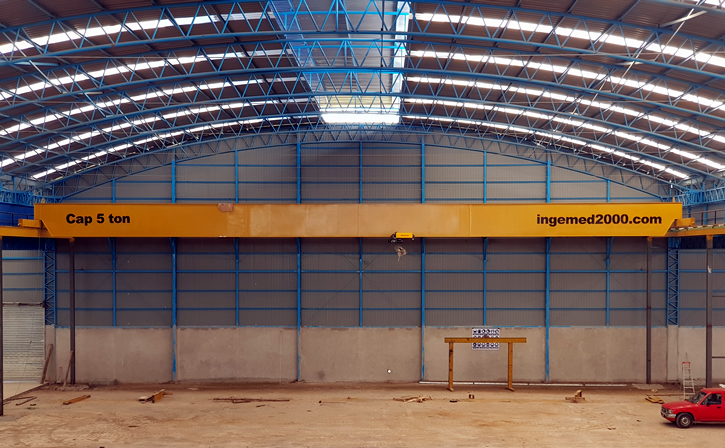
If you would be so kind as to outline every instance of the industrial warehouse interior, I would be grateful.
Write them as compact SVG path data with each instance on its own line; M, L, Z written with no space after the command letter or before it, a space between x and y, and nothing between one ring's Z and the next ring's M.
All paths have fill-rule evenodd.
M245 447L249 446L504 447L644 447L717 446L725 430L725 38L725 0L266 0L0 0L0 447Z

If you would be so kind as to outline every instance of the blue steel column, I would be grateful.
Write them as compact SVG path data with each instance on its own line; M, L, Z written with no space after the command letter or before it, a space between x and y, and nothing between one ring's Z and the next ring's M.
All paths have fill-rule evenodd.
M426 177L425 156L425 142L422 142L421 145L421 203L425 203L426 197L425 193L426 191L425 181Z
M679 325L679 254L680 238L668 238L667 267L667 325Z
M239 185L238 166L239 168L238 161L238 151L234 151L234 168L235 190L235 203L239 203Z
M606 182L606 187L607 193L606 202L611 202L611 183L609 179L607 179Z
M171 201L172 203L176 203L176 162L175 158L176 157L172 158L171 169Z
M296 150L296 192L297 196L296 199L298 204L301 203L301 144L297 141Z
M112 264L112 326L117 326L117 250L116 246L117 242L115 237L109 238L109 243L111 252Z
M112 179L112 203L116 203L116 178Z
M359 268L358 272L359 280L359 327L363 327L363 245L362 238L359 238Z
M297 333L297 381L301 380L300 370L301 358L301 345L300 341L301 333L301 239L296 237L297 259Z
M613 243L613 237L608 237L606 244L606 326L610 326L610 268L611 254Z
M359 203L363 203L363 144L361 140L359 143Z
M240 311L239 306L239 244L239 238L234 238L235 263L235 325L239 327L239 315Z
M484 152L484 156L483 183L483 202L487 204L487 156L488 152Z
M46 239L44 243L44 292L45 322L46 325L57 325L56 300L56 247L54 239Z
M421 240L421 380L425 380L425 324L426 326L425 317L425 312L426 302L425 298L426 286L426 239L424 236Z
M546 381L550 381L550 275L551 271L550 266L550 259L551 239L549 236L546 240L546 263L545 270L546 268L545 289L545 325L546 323L545 359Z
M487 325L487 270L488 243L488 238L483 238L483 326Z
M177 331L177 255L176 238L172 237L170 241L172 252L172 378L175 382L177 378L177 358L176 353Z
M546 173L546 203L550 203L551 201L551 160L547 158Z

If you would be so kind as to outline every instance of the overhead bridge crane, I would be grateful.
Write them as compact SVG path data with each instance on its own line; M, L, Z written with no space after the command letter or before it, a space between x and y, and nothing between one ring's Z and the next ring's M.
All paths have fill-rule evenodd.
M682 203L586 203L536 204L223 204L35 204L34 220L22 219L17 227L0 227L0 268L2 255L2 237L71 239L71 252L74 239L84 237L119 237L123 238L180 237L215 238L237 237L258 238L341 238L345 237L382 238L394 231L392 238L434 237L439 238L494 237L646 237L648 241L648 289L647 378L649 383L651 371L651 309L650 305L652 237L671 237L706 236L708 267L712 264L713 235L725 234L725 226L694 227L694 219L682 218ZM712 374L712 280L708 268L707 282L707 333L706 352L708 385ZM71 311L71 351L75 347L74 315ZM71 274L71 307L73 311L75 293ZM71 360L71 383L75 378L75 364ZM2 369L2 346L0 337L0 380ZM0 271L0 304L2 300L2 284ZM0 331L1 335L2 310L0 306Z

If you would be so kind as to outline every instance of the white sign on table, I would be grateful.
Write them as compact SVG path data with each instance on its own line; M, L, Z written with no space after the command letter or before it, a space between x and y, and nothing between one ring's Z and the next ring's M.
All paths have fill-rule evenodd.
M496 338L500 337L500 328L474 327L472 330L472 337L477 338ZM498 343L472 343L472 350L500 350L500 344Z

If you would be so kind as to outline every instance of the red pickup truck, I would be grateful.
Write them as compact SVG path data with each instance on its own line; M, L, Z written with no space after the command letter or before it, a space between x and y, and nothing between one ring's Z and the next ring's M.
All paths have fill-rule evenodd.
M723 405L723 398L725 395L725 388L705 388L686 400L666 403L662 405L661 412L662 417L671 422L675 422L679 428L689 428L694 422L720 422L725 423L725 408Z

